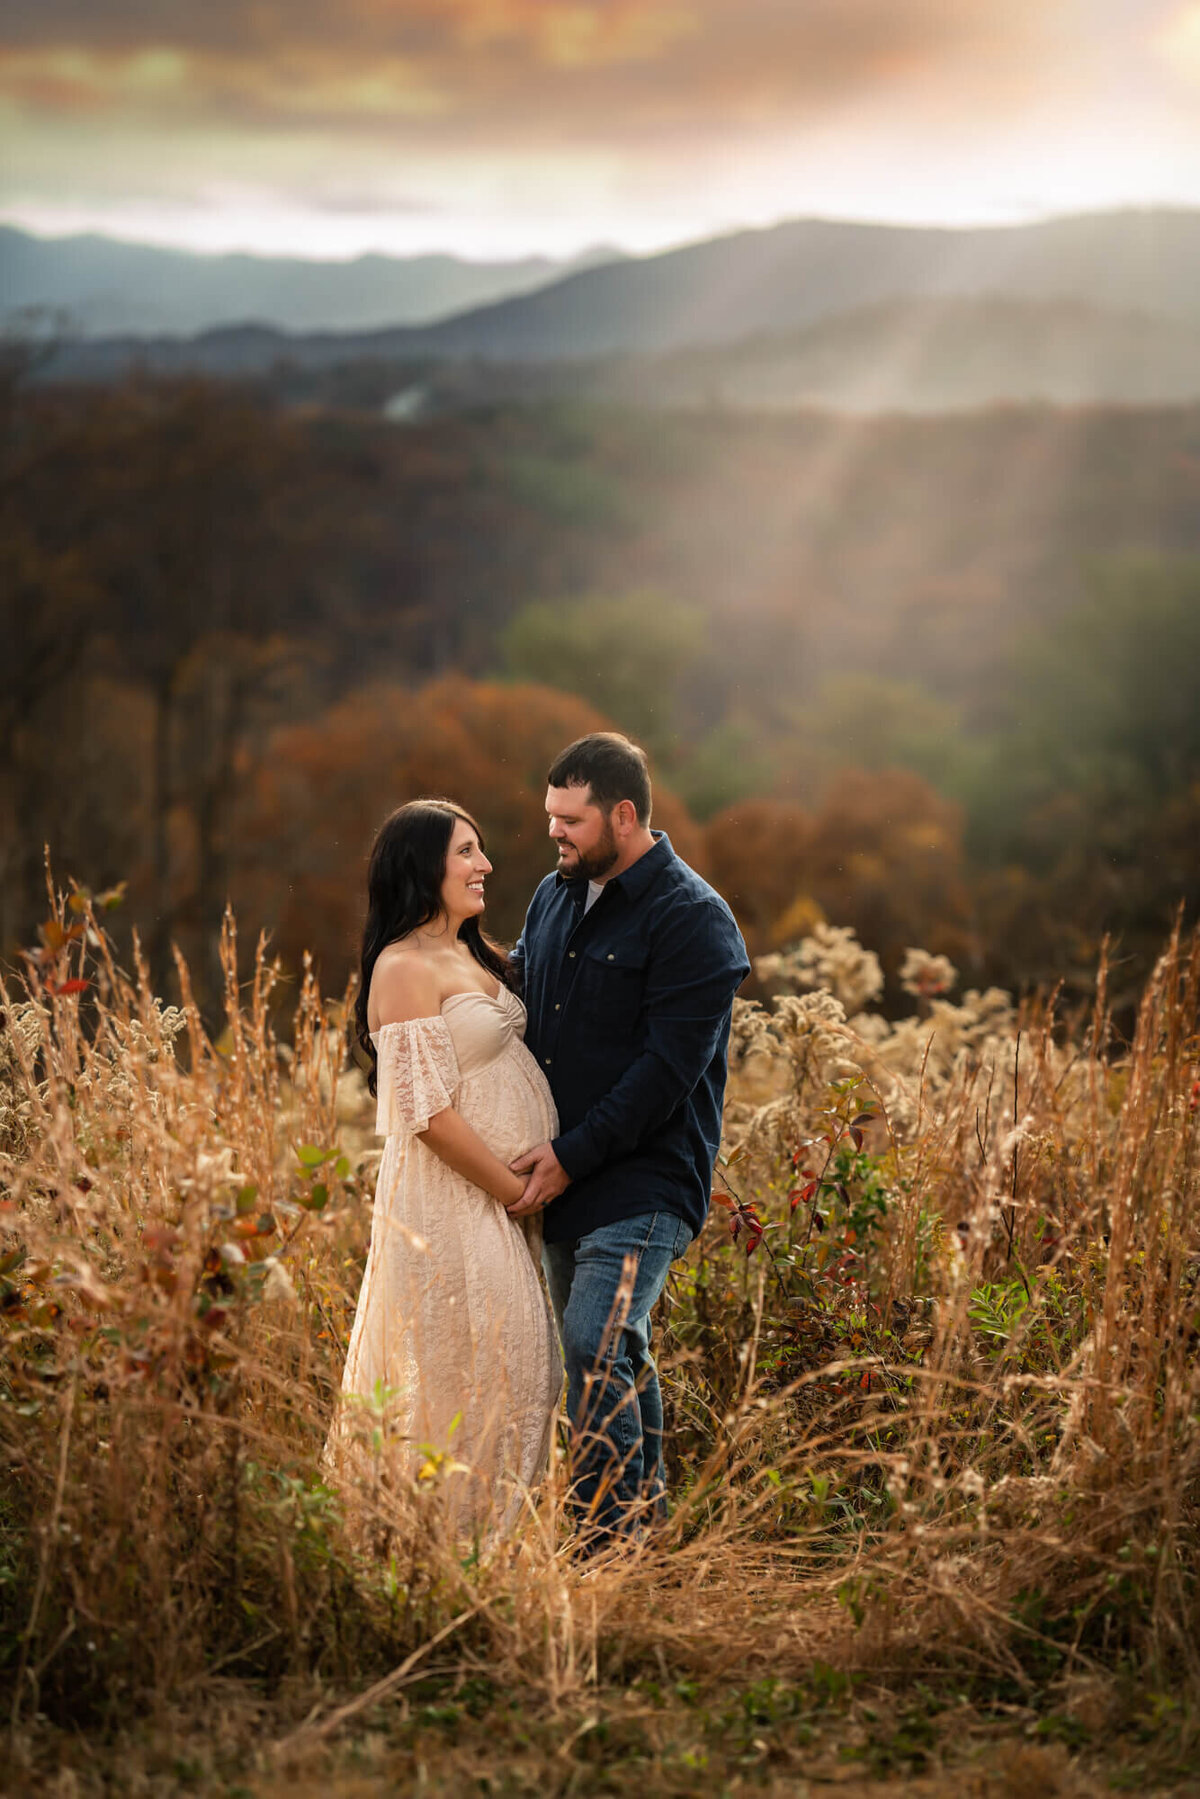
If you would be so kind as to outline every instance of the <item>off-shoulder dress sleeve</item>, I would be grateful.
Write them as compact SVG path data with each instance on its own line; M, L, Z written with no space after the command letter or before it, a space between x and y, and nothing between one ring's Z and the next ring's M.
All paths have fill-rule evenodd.
M452 1038L445 1020L440 1016L384 1025L377 1034L377 1133L382 1136L397 1134L407 1137L426 1130L432 1117L452 1104L460 1076Z

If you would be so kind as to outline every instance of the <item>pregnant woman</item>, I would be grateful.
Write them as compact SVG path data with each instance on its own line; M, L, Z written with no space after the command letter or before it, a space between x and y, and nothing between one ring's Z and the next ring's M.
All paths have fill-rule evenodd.
M505 1529L544 1470L563 1374L552 1318L539 1280L540 1216L516 1220L505 1209L522 1197L526 1181L507 1165L556 1133L557 1121L547 1083L524 1044L525 1010L509 983L507 960L480 929L489 864L475 820L449 801L420 799L402 806L382 825L371 854L356 1023L377 1105L377 1129L386 1139L376 1190L369 1255L351 1336L329 1460L344 1482L359 1486L396 1457L410 1476L443 1451L454 1465L442 1488L456 1533L490 1535Z

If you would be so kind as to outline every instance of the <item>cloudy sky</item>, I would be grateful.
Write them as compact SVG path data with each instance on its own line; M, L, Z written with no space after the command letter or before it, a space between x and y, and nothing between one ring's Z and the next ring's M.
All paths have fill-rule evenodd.
M403 253L436 247L487 258L536 251L565 254L602 241L642 250L735 226L809 214L891 220L992 222L1128 203L1200 203L1200 0L336 0L8 0L0 33L0 216L47 234L83 229L207 249L243 248L337 256L374 248Z

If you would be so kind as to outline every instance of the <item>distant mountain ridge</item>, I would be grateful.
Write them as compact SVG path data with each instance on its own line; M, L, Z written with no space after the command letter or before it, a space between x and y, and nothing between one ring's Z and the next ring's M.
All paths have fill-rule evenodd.
M9 226L0 226L0 315L35 307L66 314L69 331L82 337L192 335L246 322L296 332L367 330L430 321L531 290L567 273L622 254L614 249L594 249L572 259L529 258L505 262L477 262L440 254L403 258L371 253L346 262L240 254L203 255L89 235L47 240Z
M1200 398L1200 325L1071 300L983 297L883 302L822 320L798 333L758 335L731 346L721 345L641 359L627 371L629 390L667 407L714 405L742 410L784 411L810 405L857 413L963 411L1000 402L1163 405Z
M1015 227L939 230L802 221L579 271L525 295L478 307L432 325L359 333L286 334L265 327L224 329L188 340L124 338L62 346L50 372L59 378L110 379L137 365L152 373L268 378L285 386L326 371L380 369L382 379L422 379L466 396L494 389L523 398L547 390L599 393L662 404L701 404L704 393L738 406L821 404L852 410L893 407L934 410L1004 399L1171 401L1195 396L1200 306L1200 211L1143 211L1089 215Z
M1028 300L1077 300L1200 323L1200 211L1146 210L1067 217L1030 225L961 229L803 221L738 233L669 252L575 273L524 297L498 302L405 337L409 350L533 361L634 351L659 352L799 329L839 313L886 301L994 296Z
M1119 312L1073 300L1027 301L985 298L900 301L849 311L791 333L762 333L734 343L671 352L541 364L446 361L431 367L422 386L408 389L408 410L415 416L503 402L575 397L668 410L786 412L815 407L853 414L955 412L1004 403L1161 406L1200 400L1200 327L1143 313ZM326 398L340 399L337 375L327 376ZM345 373L362 398L362 371L350 367ZM402 394L382 394L403 418Z

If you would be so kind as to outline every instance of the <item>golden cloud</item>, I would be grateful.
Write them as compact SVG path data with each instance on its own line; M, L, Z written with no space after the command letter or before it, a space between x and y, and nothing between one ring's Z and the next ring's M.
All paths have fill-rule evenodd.
M611 0L611 4L588 0L562 0L561 4L548 5L542 0L458 0L448 9L456 18L456 42L467 53L479 52L504 44L522 47L535 65L550 68L599 68L655 60L674 43L695 33L700 23L695 8L662 4L648 5L645 0Z
M405 0L288 0L217 0L167 13L153 0L10 0L9 50L0 57L0 95L29 115L105 112L142 120L204 114L265 129L337 129L353 135L439 124L477 144L492 135L506 145L616 141L734 127L784 127L909 83L942 84L945 101L965 118L1041 80L1055 31L1074 10L1073 0L1010 0L1001 18L992 0L765 0Z

